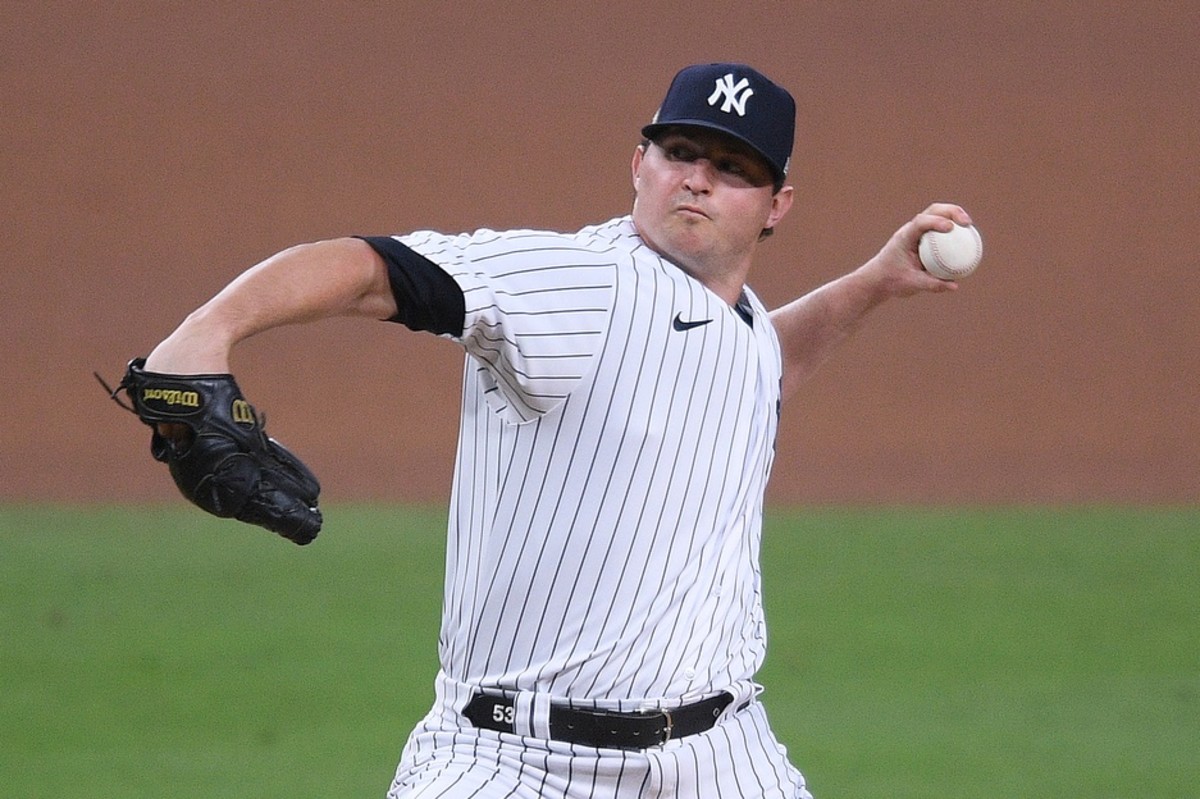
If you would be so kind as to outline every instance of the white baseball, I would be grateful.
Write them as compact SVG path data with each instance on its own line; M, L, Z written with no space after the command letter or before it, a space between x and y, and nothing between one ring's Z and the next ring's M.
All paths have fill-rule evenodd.
M922 235L919 244L919 256L924 267L931 275L946 280L959 280L973 273L982 259L983 247L981 236L974 226L962 226L955 223L952 230L944 233L939 231L929 230Z

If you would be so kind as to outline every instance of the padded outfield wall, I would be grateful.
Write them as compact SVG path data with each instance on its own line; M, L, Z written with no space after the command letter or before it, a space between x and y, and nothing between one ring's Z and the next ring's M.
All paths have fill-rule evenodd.
M910 216L932 200L958 200L972 212L985 236L986 263L953 297L924 297L887 307L784 411L772 502L1194 502L1200 485L1200 417L1193 389L1200 371L1200 293L1194 285L1200 241L1199 7L1193 3L689 3L405 3L245 5L236 3L8 4L0 31L0 202L5 212L0 355L8 379L0 425L0 500L142 501L175 497L165 473L148 458L145 430L105 399L91 371L116 379L129 356L144 354L188 312L244 268L289 244L342 234L511 226L573 228L626 212L632 195L627 165L638 134L678 66L700 60L749 60L793 90L801 110L792 178L800 191L791 214L763 251L752 283L769 304L779 304L864 261ZM445 500L452 466L461 361L454 345L382 324L338 321L265 335L237 352L236 370L247 394L270 415L270 429L315 466L329 498Z

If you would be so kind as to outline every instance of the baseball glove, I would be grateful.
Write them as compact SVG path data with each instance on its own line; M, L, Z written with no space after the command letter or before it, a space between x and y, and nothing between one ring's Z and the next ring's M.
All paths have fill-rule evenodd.
M97 375L112 399L152 427L151 453L156 460L167 463L172 478L185 498L213 515L259 525L301 545L311 542L321 529L322 517L317 505L320 486L315 476L298 458L264 432L265 421L244 398L231 374L171 375L145 371L143 357L130 361L122 381L113 390ZM117 397L124 390L132 405L127 405Z

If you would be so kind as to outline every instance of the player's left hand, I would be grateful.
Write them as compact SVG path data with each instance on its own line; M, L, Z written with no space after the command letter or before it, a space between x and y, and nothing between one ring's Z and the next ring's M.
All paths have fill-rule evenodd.
M318 507L319 481L295 455L265 433L262 417L245 400L231 374L173 375L144 371L145 359L132 359L121 382L112 390L97 376L112 398L152 428L151 453L156 460L167 463L172 478L185 498L211 514L259 525L301 545L311 542L321 529L322 517ZM132 406L117 399L124 390Z
M919 244L922 234L930 230L947 232L953 228L953 224L970 225L972 221L968 213L960 206L947 203L934 203L899 228L879 252L860 269L876 283L882 292L890 296L899 297L911 296L923 292L950 292L958 289L958 283L937 278L927 272L922 266L919 255Z

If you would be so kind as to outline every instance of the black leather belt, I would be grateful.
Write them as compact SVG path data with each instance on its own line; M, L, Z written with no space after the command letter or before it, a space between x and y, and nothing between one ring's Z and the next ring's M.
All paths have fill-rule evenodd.
M732 694L722 693L712 698L676 708L623 712L578 708L552 704L549 711L549 737L554 740L600 748L639 749L662 745L670 740L700 733L713 727L717 719L733 700ZM476 727L501 732L514 733L515 699L498 694L476 693L462 712Z

